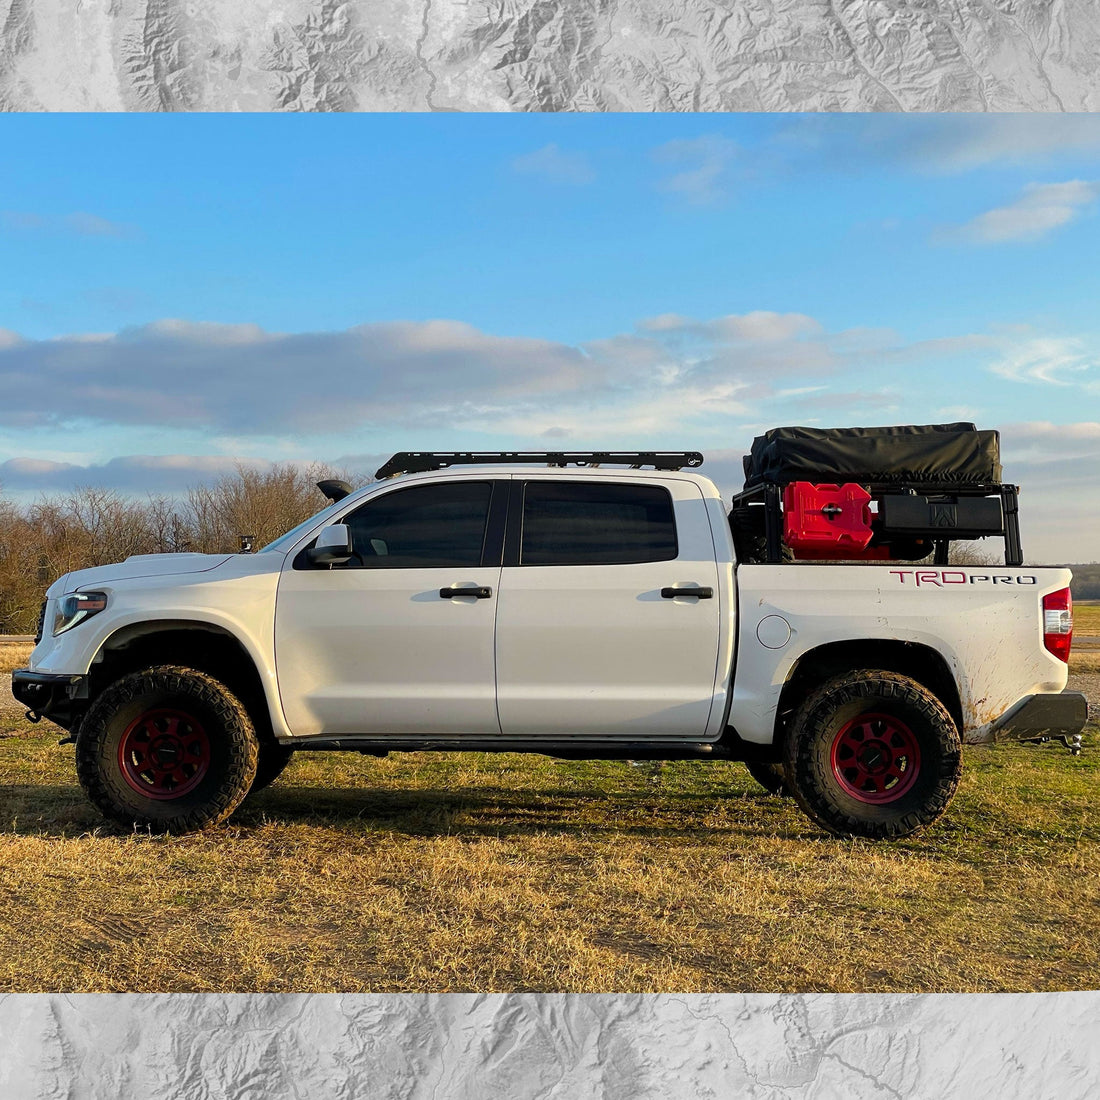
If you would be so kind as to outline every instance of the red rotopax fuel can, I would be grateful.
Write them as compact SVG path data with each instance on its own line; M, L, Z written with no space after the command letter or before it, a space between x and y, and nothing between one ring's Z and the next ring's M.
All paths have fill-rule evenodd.
M878 557L877 548L867 549L872 533L871 495L866 489L856 483L816 485L808 482L794 482L784 487L783 500L785 541L797 558L814 559Z

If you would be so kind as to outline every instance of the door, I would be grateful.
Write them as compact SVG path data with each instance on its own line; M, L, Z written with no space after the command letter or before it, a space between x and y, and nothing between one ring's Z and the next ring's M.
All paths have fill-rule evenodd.
M715 694L720 627L718 573L705 500L699 487L690 481L554 480L531 477L514 485L497 617L498 706L503 733L509 737L701 738L705 735Z
M490 512L504 508L505 482L463 479L397 488L370 499L337 521L348 524L356 554L345 566L311 567L303 551L287 562L281 577L276 603L275 642L279 688L288 725L295 736L338 735L500 736L495 704L493 633L501 557L500 540L491 538Z

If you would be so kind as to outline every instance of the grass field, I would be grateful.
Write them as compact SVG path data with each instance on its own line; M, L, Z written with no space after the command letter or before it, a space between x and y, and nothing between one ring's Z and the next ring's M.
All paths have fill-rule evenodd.
M397 755L378 761L341 754L303 754L276 785L247 803L224 830L180 839L118 834L105 827L75 784L71 748L57 746L58 731L6 711L0 731L0 991L337 990L374 991L568 990L581 991L965 991L1095 988L1100 967L1100 730L1088 727L1085 755L1076 759L1057 746L968 750L963 783L948 813L934 828L908 841L877 845L829 838L810 824L789 800L764 795L740 765L681 763L656 770L620 763L564 763L515 755ZM27 647L0 646L0 669L22 661Z
M1074 628L1075 634L1096 637L1100 637L1100 601L1076 601L1073 606Z

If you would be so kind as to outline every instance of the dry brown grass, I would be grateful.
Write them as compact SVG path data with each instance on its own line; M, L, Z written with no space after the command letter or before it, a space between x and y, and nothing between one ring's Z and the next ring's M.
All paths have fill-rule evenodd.
M787 800L764 795L739 765L681 763L651 774L624 763L561 763L515 755L398 755L377 761L340 754L303 754L274 787L250 800L224 830L180 839L118 834L106 827L75 785L70 749L56 747L57 729L8 715L0 729L0 991L303 990L424 991L510 990L643 991L736 990L1037 990L1089 988L1100 971L1100 810L1097 806L1100 732L1090 726L1085 757L1073 758L1059 747L1010 746L969 752L962 787L946 817L922 836L891 844L840 841L821 834ZM22 658L0 645L0 661L20 663Z
M1075 634L1096 637L1100 637L1100 601L1075 601L1073 607L1074 629Z
M33 646L29 643L15 642L0 637L0 674L7 676L14 668L25 666Z

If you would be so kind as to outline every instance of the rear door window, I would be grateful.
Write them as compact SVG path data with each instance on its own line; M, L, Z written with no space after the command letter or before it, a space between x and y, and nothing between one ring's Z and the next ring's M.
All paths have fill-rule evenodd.
M519 564L524 565L581 565L626 564L672 560L678 553L672 499L667 490L659 486L614 483L531 481L525 487Z

